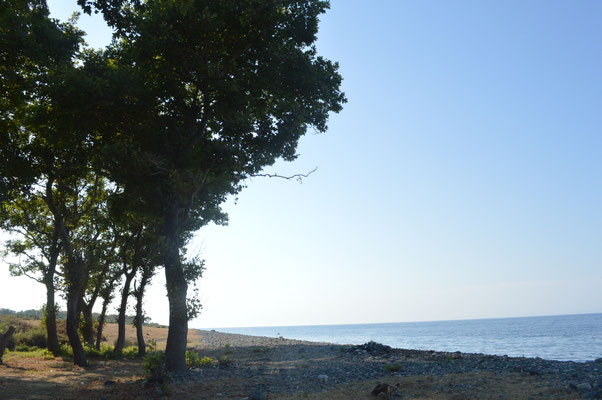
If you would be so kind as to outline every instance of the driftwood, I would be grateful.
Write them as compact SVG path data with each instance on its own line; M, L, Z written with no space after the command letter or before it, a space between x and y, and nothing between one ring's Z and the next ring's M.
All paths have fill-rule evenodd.
M2 358L5 350L10 340L10 339L15 331L15 328L12 326L10 326L7 331L4 334L0 335L0 365L2 362Z

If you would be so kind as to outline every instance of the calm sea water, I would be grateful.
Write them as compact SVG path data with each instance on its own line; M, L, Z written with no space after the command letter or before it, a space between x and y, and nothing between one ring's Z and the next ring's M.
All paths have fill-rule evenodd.
M241 328L223 328L218 330L223 332L272 337L277 337L342 344L362 344L371 340L398 348L479 353L514 356L537 357L553 360L587 361L602 357L602 313L572 315L491 319L426 322L369 324L271 327Z

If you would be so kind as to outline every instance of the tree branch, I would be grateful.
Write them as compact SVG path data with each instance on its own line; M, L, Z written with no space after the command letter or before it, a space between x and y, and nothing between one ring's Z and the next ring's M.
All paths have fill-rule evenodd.
M296 180L301 183L302 183L303 178L307 178L319 168L315 167L314 169L305 174L300 173L288 176L285 176L277 174L254 174L249 176L254 177L258 177L279 178L289 180L295 179Z

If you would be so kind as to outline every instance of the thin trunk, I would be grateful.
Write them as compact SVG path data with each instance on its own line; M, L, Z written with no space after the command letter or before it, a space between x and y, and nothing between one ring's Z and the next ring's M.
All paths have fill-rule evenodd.
M146 349L143 332L143 325L144 319L142 307L142 296L137 296L136 313L136 330L138 350L138 355L142 357L146 354Z
M82 334L84 342L85 343L90 345L94 345L94 323L92 311L93 303L84 304L82 312L84 323L82 327Z
M67 333L74 357L74 363L79 366L87 366L86 355L81 342L78 332L78 326L81 309L81 305L88 278L84 268L82 260L73 247L62 215L59 211L54 201L52 187L55 179L49 175L46 185L46 191L44 199L54 217L54 222L55 228L61 240L61 244L67 259L65 266L65 274L67 277Z
M55 288L51 278L49 282L47 278L45 283L47 292L46 311L45 321L47 334L47 344L48 350L55 354L57 354L60 347L58 340L56 320Z
M121 301L118 318L118 337L115 346L114 351L117 355L121 354L125 343L125 326L127 303L130 292L130 288L131 282L134 276L133 272L125 275L126 277L122 291L121 297Z
M181 262L179 252L179 239L178 235L179 227L179 208L176 206L172 206L168 213L165 234L166 243L164 263L166 282L170 313L167 343L165 352L166 362L166 369L171 372L186 370L186 363L185 356L187 343L188 321L188 317L186 301L187 291L187 282L184 275L184 271Z
M110 302L110 297L105 297L107 298L103 298L103 301L101 313L99 317L99 323L97 331L96 348L98 350L100 350L100 346L102 339L102 333L107 309Z
M54 300L54 295L55 291L54 284L54 275L56 272L56 267L61 249L59 242L59 233L55 225L53 234L52 235L52 245L50 249L48 260L48 267L44 274L44 285L46 285L46 335L48 338L48 350L55 354L58 354L59 348L59 338L56 329L56 304Z
M139 286L135 291L137 303L136 304L136 318L135 320L137 336L138 352L139 356L143 357L146 353L146 349L143 332L144 317L143 308L143 301L145 288L152 274L152 267L147 265L142 268L142 274Z
M80 315L80 307L81 299L78 294L68 293L67 296L67 320L66 325L68 338L73 351L74 363L79 366L87 366L86 355L78 333L78 326Z

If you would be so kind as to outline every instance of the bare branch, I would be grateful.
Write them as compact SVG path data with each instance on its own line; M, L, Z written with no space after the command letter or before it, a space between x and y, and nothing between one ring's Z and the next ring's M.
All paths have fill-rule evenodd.
M295 179L296 180L301 183L302 183L303 178L307 178L319 168L315 167L314 169L305 174L301 174L301 173L288 176L285 176L277 174L254 174L250 176L253 177L258 177L279 178L289 180Z

